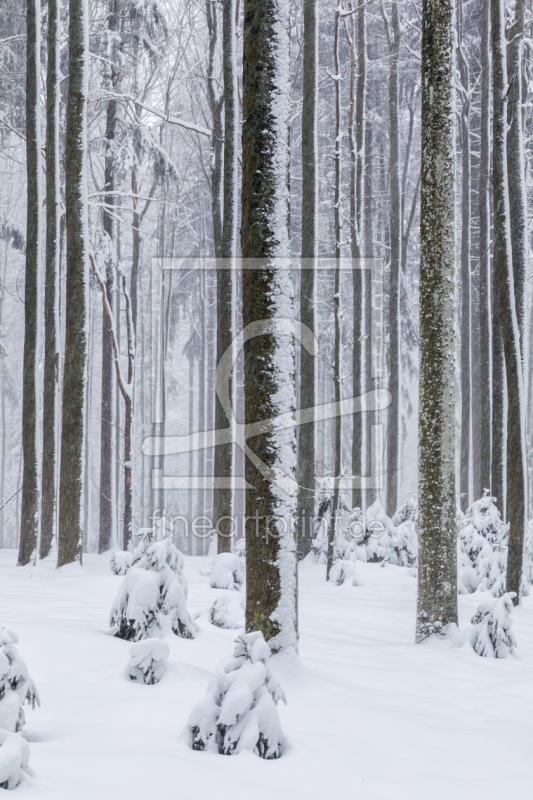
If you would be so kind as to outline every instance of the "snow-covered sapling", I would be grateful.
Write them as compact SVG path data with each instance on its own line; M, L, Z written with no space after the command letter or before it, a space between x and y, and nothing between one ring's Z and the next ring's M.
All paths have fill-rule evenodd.
M141 682L147 685L152 685L159 682L165 673L169 654L169 648L167 642L161 639L155 638L150 638L134 643L130 648L130 659L128 664L129 676L130 680Z
M240 589L244 581L244 575L240 559L236 556L230 553L221 553L216 556L213 562L211 573L210 585L212 588L229 589Z
M510 592L491 602L480 604L476 613L471 621L474 627L471 640L473 648L478 655L485 657L505 658L508 654L513 654L517 645L512 630L512 621L510 617L513 608L512 599L517 596L515 592Z
M498 598L505 593L505 575L506 569L508 528L502 520L493 498L485 492L484 497L472 504L458 522L459 564L459 593L464 594L476 591L489 591Z
M352 581L352 585L357 585L357 582L355 578L355 562L350 560L337 560L332 566L330 571L329 580L332 583L339 586L350 580Z
M283 690L271 674L268 662L272 651L260 631L238 636L233 655L222 660L210 680L206 696L195 705L189 717L188 725L191 747L195 750L206 750L227 755L237 754L244 750L249 750L266 759L275 759L282 755L285 743L276 705L280 699L286 702Z
M0 729L0 788L5 789L15 789L20 783L29 764L30 750L28 743L20 733L11 733L5 730Z
M133 554L128 551L114 551L111 556L109 564L111 571L114 575L125 575L128 571L132 564Z
M174 633L184 638L195 638L196 629L186 607L187 585L182 571L184 561L182 555L168 538L150 543L140 560L132 566L126 575L113 604L110 619L110 624L116 636L127 640L136 641L160 635L161 631L170 626Z
M210 610L209 617L211 623L221 628L231 629L244 628L245 623L244 608L244 599L242 595L238 595L233 592L228 592L216 600Z
M26 664L19 655L15 646L18 642L17 634L3 627L0 631L0 729L10 732L18 732L22 730L25 722L25 716L23 706L26 702L33 707L40 704L38 692L28 672Z

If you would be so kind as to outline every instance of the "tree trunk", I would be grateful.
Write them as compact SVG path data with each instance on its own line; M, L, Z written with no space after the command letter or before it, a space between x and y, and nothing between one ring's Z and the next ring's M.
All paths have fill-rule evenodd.
M23 369L22 432L23 476L21 506L21 520L18 565L28 564L37 544L38 522L37 430L36 382L37 326L37 292L39 265L41 255L40 194L41 182L40 143L40 41L41 11L40 0L27 0L26 116L27 214L26 266L24 307L25 313Z
M236 259L237 225L236 194L238 173L237 152L237 106L238 98L236 66L236 38L235 34L236 16L235 0L223 0L223 67L224 89L224 147L222 247L222 259ZM233 265L224 264L217 270L216 281L217 303L217 365L227 349L231 347L234 331L233 308ZM217 549L219 553L230 551L232 530L231 518L234 511L234 502L232 489L214 489L213 504L213 523L218 532ZM229 478L233 473L233 444L216 446L214 453L214 478ZM230 427L230 422L215 391L215 431Z
M491 167L490 162L490 102L491 80L490 45L490 5L486 1L482 6L481 33L481 105L480 138L479 197L479 310L480 340L480 486L481 491L491 488L491 434L492 430L491 411L491 354L490 273L490 199L489 184Z
M458 59L462 98L461 115L461 169L462 173L461 226L461 424L460 451L460 507L464 514L470 503L470 451L471 429L471 278L470 258L471 238L470 228L471 206L470 188L471 178L470 145L470 94L468 62L463 39L463 5L461 0L459 7L459 36Z
M56 488L56 408L58 377L57 309L57 282L59 277L60 235L60 220L59 107L59 15L58 0L49 0L48 7L47 59L46 166L46 258L44 322L45 328L45 347L43 389L42 476L40 558L46 558L50 553L55 530Z
M88 253L88 227L86 171L86 125L88 37L87 7L84 0L69 0L69 83L66 128L66 204L67 260L65 342L58 528L58 568L79 558L82 536L83 458L86 351L86 272Z
M318 39L317 12L317 0L304 0L303 5L304 22L303 45L302 145L302 240L300 282L300 321L314 333L315 323L314 297L315 291L315 260L317 256L317 221L318 199L317 159ZM298 479L299 489L296 528L298 558L302 559L310 552L313 534L313 523L315 504L315 425L313 421L298 428ZM315 358L301 345L300 350L299 385L300 393L299 408L313 408L315 404ZM311 259L314 263L306 263L305 259ZM302 269L308 265L311 269Z
M400 274L402 229L401 214L399 125L400 121L399 94L399 63L401 34L398 3L392 2L392 35L390 41L389 108L390 112L390 195L391 201L390 264L389 323L389 391L391 395L391 401L388 412L387 443L387 513L391 518L397 509L398 503L400 417L400 379L401 367L400 344Z
M455 468L455 375L454 282L455 248L454 133L453 104L454 84L454 0L422 0L422 116L420 262L420 365L419 426L419 560L416 638L418 642L434 634L441 635L449 623L457 623L457 586Z
M340 408L341 394L341 338L340 319L341 311L340 288L340 269L342 224L341 217L341 203L342 181L341 160L342 156L341 145L342 134L341 129L341 88L339 46L340 26L341 15L337 9L335 17L334 59L335 67L335 144L334 159L335 181L334 218L335 250L335 258L336 262L334 284L334 352L333 367L334 399L338 410ZM330 571L333 564L336 533L337 518L339 506L339 484L342 468L342 415L338 412L334 419L335 430L333 484L331 512L328 530L328 541L326 578L329 579ZM354 335L354 350L356 340Z
M507 109L506 54L504 11L502 0L491 0L493 101L493 181L494 203L494 254L495 274L497 280L508 398L507 429L507 484L509 488L506 507L506 517L510 524L506 587L508 592L517 592L514 602L518 604L522 569L524 532L525 524L525 444L524 437L523 380L518 319L514 293L514 282L510 230L509 190L507 171Z
M263 264L245 264L243 271L243 328L263 320L275 329L280 320L293 319L293 290L290 271L282 268L277 259L290 259L288 220L288 181L289 159L288 138L290 114L289 35L289 6L280 0L244 0L243 157L241 248L243 259L261 259ZM275 429L262 432L251 440L245 470L246 481L254 488L246 489L246 631L261 630L274 651L295 650L297 646L296 560L293 524L297 501L292 493L296 487L296 439L294 430ZM292 338L273 333L266 333L245 343L244 387L246 424L275 417L281 413L291 413L295 406L294 379L294 346ZM270 470L285 474L286 493ZM261 460L269 470L259 473L250 457Z

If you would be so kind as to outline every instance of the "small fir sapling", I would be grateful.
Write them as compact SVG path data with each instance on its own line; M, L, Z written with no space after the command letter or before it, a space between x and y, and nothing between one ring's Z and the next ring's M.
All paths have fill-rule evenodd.
M0 729L0 788L3 789L13 790L17 787L23 778L29 764L30 750L29 745L21 733L12 733L6 730Z
M140 560L132 566L124 578L112 608L110 620L111 628L117 637L132 641L158 636L166 627L170 627L175 634L185 638L195 638L196 629L186 607L187 586L183 570L184 560L182 555L168 538L150 543Z
M152 685L159 682L165 673L169 654L169 647L166 641L156 638L150 638L134 643L130 648L130 659L128 665L129 676L130 680L141 682L147 685Z
M485 491L484 497L472 504L458 519L459 593L464 594L471 593L477 590L490 591L495 597L501 597L505 591L505 579L507 552L508 527L503 523L493 498Z
M342 559L342 560L335 561L330 570L329 581L339 586L351 580L353 586L357 586L358 584L356 577L356 566L354 561Z
M211 573L210 584L212 588L239 590L244 582L244 574L240 559L231 553L221 553L216 556L213 562Z
M260 631L238 636L233 655L222 660L210 680L207 693L194 707L189 717L188 726L191 747L195 750L205 750L227 755L237 754L244 750L249 750L266 759L275 759L283 754L286 739L282 733L277 706L280 699L287 703L283 690L271 674L268 662L272 651Z
M228 592L216 600L210 610L209 615L210 622L214 625L221 628L230 629L244 628L245 623L244 610L244 599L242 595L238 595L233 592Z
M510 617L513 607L512 600L517 594L510 591L494 601L480 604L476 613L471 620L473 627L471 642L476 653L481 656L486 657L504 658L510 654L514 654L517 645L512 630L513 623Z
M418 506L414 494L409 493L404 503L395 513L392 520L394 525L396 527L407 521L413 522L417 529L418 517Z
M114 551L111 556L109 564L112 574L121 576L126 574L132 565L133 554L128 551Z
M10 732L18 732L22 730L25 723L24 704L28 703L33 708L40 703L38 692L28 672L26 664L19 655L15 646L18 642L17 634L3 627L0 631L0 729Z

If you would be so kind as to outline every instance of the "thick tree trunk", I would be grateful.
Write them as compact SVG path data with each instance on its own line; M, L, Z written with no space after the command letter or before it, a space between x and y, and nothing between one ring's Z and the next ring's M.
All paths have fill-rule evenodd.
M462 183L461 214L461 343L461 425L460 452L460 507L464 513L470 504L470 453L471 431L471 276L470 258L471 238L471 199L470 195L471 173L470 146L470 98L469 71L463 36L462 1L459 8L459 38L458 59L462 98L461 115L461 161Z
M221 255L223 259L236 259L237 219L236 198L238 169L237 160L237 112L238 92L237 88L235 19L236 7L235 0L223 0L223 64L224 94L223 209ZM231 345L234 332L233 309L233 264L225 264L218 269L216 286L217 296L217 364ZM231 539L233 528L231 520L234 510L233 493L231 489L214 489L213 504L213 523L218 532L217 549L219 553L231 551ZM233 473L233 444L217 445L214 454L214 478L229 478ZM230 422L215 391L215 431L229 428Z
M62 428L58 528L58 568L79 558L82 537L83 457L85 388L86 354L86 273L88 254L88 228L86 170L87 143L86 125L88 37L87 7L84 0L69 0L69 83L66 131L66 206L67 262L64 377L63 384Z
M480 352L480 443L480 491L491 488L491 434L492 430L491 409L491 326L490 299L491 295L490 268L490 197L489 184L491 167L490 160L490 104L491 78L490 45L490 4L485 1L482 5L481 34L481 101L480 144L479 191L479 300Z
M317 259L317 229L318 191L317 168L318 34L317 17L317 0L303 0L304 24L303 59L302 134L302 267L311 265L311 269L302 269L300 273L300 319L311 331L315 331L314 295L315 291L315 264L306 264L306 259ZM296 527L298 559L303 558L309 553L312 541L315 500L315 426L313 421L298 428L298 477L299 489ZM300 392L299 405L301 409L315 407L315 358L301 345L300 350L299 388Z
M40 102L39 91L40 69L40 39L41 11L40 0L27 0L26 116L27 218L25 293L24 307L25 315L23 370L22 425L23 476L21 506L21 520L18 565L24 565L29 562L37 544L38 521L37 430L36 380L37 326L37 292L39 264L41 254L40 195L41 182L40 177Z
M391 201L390 262L389 327L389 391L391 395L391 401L388 412L387 443L387 514L392 517L397 509L398 504L399 460L401 367L400 344L400 274L402 229L400 179L400 148L399 67L401 33L398 3L392 2L392 35L390 41L389 108L390 118L390 197Z
M491 0L493 103L493 180L494 202L494 263L498 290L508 398L507 431L507 479L508 490L506 508L506 517L510 524L506 589L517 593L514 602L518 604L522 569L524 532L525 524L525 457L523 393L523 380L518 319L515 299L510 228L509 189L507 171L507 109L506 52L504 11L502 0Z
M42 478L40 556L45 559L50 552L55 531L56 491L56 409L58 378L57 304L57 285L60 267L60 222L59 105L59 13L58 0L48 0L47 66L46 157L46 257L44 322L45 326L45 347L43 387Z
M441 635L449 623L457 623L457 587L455 465L455 376L454 287L455 245L454 137L453 104L455 62L454 57L453 0L423 0L422 15L422 128L420 262L420 384L419 407L419 560L416 640L421 641L434 634Z
M252 269L243 268L243 327L262 321L275 329L278 320L293 318L293 290L290 271L281 267L277 259L290 259L288 223L288 176L289 162L288 139L290 113L289 38L289 6L281 0L244 0L243 169L241 246L243 258L264 260ZM296 440L295 431L274 429L263 432L250 441L245 470L246 481L254 488L246 489L246 630L262 630L274 651L297 649L296 564L293 519L296 509L295 489L296 467ZM257 336L244 345L245 424L273 418L282 413L290 413L295 407L294 384L294 346L291 337L272 332ZM250 457L258 458L279 476L275 480L271 471L259 473Z

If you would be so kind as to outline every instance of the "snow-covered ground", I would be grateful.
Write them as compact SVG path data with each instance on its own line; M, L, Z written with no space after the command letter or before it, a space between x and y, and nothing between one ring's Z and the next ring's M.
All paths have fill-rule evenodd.
M449 640L414 646L416 580L405 568L358 563L359 587L326 585L323 566L303 565L299 577L301 671L276 665L289 702L279 710L289 742L288 752L278 761L265 761L249 753L228 757L190 750L182 733L192 706L206 691L208 678L222 657L232 653L236 631L219 629L208 622L207 610L224 591L210 588L205 558L186 558L190 611L199 613L200 632L194 641L169 636L170 656L167 671L160 683L151 687L126 680L130 643L111 637L107 625L112 602L122 578L110 574L107 556L85 556L85 564L55 571L53 563L38 563L37 567L17 568L15 551L0 551L0 623L19 633L19 649L40 692L42 708L26 712L33 778L17 788L15 798L57 800L174 800L233 800L243 798L278 800L494 800L508 796L516 800L531 800L533 787L533 595L513 612L519 657L497 660L477 657L468 644L459 649ZM461 628L467 625L482 595L460 596Z

